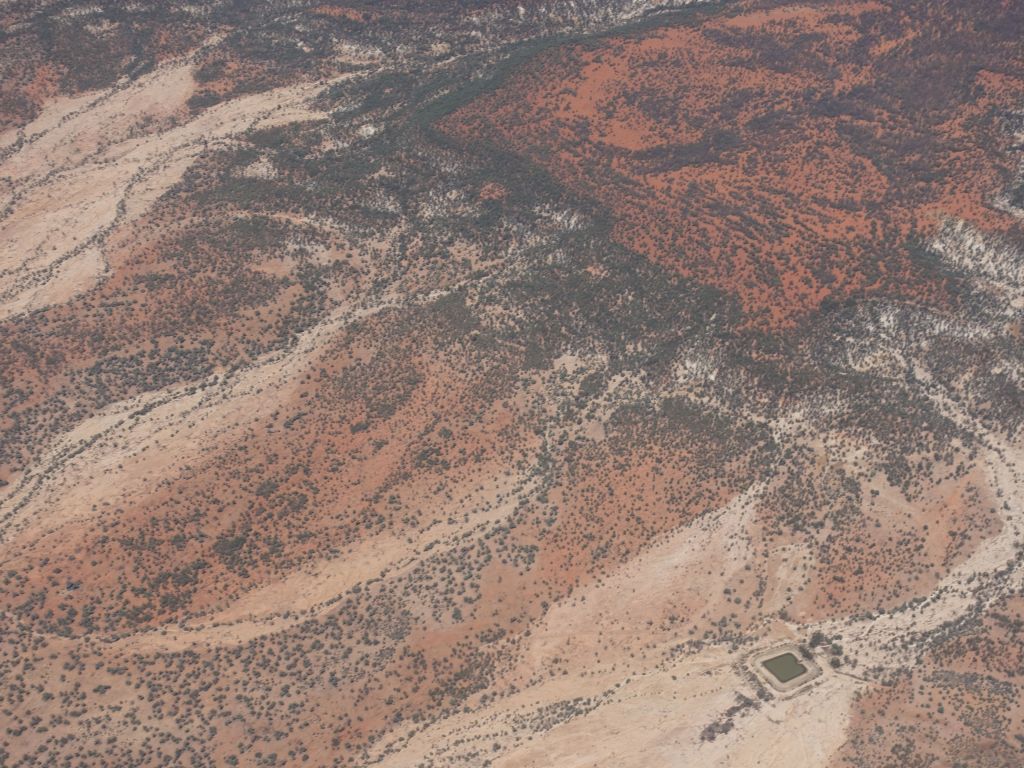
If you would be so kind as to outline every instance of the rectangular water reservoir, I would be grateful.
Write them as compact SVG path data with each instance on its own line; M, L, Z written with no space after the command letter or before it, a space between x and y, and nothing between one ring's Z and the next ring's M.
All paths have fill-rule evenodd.
M802 664L793 653L788 652L762 661L763 666L781 683L786 683L799 677L808 671L807 667Z

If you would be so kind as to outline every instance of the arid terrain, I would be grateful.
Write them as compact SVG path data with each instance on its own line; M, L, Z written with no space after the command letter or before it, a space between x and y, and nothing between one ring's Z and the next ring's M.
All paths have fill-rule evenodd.
M0 766L338 766L538 768L1021 768L1024 750L1024 9L1017 0L737 1L666 5L649 0L381 0L377 3L0 0ZM763 661L784 652L804 673L775 681Z

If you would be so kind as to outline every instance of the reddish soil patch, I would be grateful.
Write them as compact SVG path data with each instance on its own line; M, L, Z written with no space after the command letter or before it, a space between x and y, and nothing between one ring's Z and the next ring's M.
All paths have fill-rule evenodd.
M1019 6L993 1L938 12L928 3L812 4L784 9L746 5L695 26L672 26L545 52L498 88L443 119L441 129L468 142L480 139L508 147L542 166L575 191L595 199L610 211L616 241L738 297L751 325L769 329L791 326L828 300L840 301L856 295L885 294L934 302L945 300L943 283L917 266L908 254L908 243L929 233L944 216L961 217L989 229L1005 231L1013 221L988 204L1012 173L998 149L1009 141L999 114L1024 97L1024 69L1021 65Z
M833 762L836 768L871 765L923 766L928 765L1012 766L1021 764L1021 741L1024 737L1024 711L1021 707L1021 638L1024 603L1018 594L999 601L979 616L973 617L935 642L912 671L902 672L887 684L861 696L855 708L848 742Z
M324 4L316 7L311 11L315 14L335 18L343 18L351 21L360 22L379 18L380 14L370 9L360 9L349 7Z

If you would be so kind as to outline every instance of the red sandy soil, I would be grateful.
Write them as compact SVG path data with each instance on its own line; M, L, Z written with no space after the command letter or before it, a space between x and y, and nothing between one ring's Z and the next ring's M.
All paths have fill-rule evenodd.
M1024 625L1024 600L1018 595L1000 601L958 626L950 628L948 639L926 655L913 668L894 677L887 686L857 697L847 743L831 764L837 768L854 768L879 765L923 766L930 765L969 765L1014 766L1020 762L1020 741L1024 736L1024 713L1018 693L1023 665L1021 636Z
M944 217L960 217L995 232L1011 227L1012 219L990 206L1012 171L996 149L1007 142L997 116L1024 95L1024 73L1019 56L1019 6L996 1L951 16L930 12L928 3L811 4L778 8L741 5L724 17L547 51L489 95L477 99L443 121L443 129L467 142L482 140L514 149L608 210L615 239L638 252L737 296L753 325L764 328L790 327L827 300L841 301L854 295L887 294L944 302L945 287L922 275L906 255L907 239L928 235ZM973 27L992 24L982 35Z
M971 583L992 577L1013 537L997 473L911 412L869 413L846 432L794 395L771 416L770 391L737 394L758 352L737 364L723 341L692 388L681 368L701 355L672 349L664 371L639 369L632 347L661 337L619 339L596 322L542 362L493 317L614 304L633 288L609 262L588 264L576 296L547 299L528 281L489 304L488 253L465 246L475 276L411 270L379 297L389 260L410 260L423 230L350 241L323 224L329 214L349 224L358 210L331 198L314 218L285 194L315 195L305 162L274 165L268 136L247 134L242 165L205 151L183 182L105 240L103 277L76 295L0 320L0 481L13 479L3 514L0 583L0 708L9 719L0 746L27 766L42 749L90 764L237 764L365 765L390 754L400 766L420 763L402 751L415 732L450 763L540 765L570 753L588 761L595 741L630 753L636 725L673 759L733 748L702 741L701 730L752 690L743 654L768 642L795 641L833 620L854 634L841 667L801 698L761 702L735 730L761 740L792 710L798 733L825 716L841 745L848 701L862 690L837 767L941 765L926 754L1015 756L1003 741L1021 731L1021 600L1015 596L965 612L933 610L954 625L909 668L863 677L887 656L856 636L877 610L910 637L914 619L899 606L937 591L954 568L981 552ZM968 12L892 3L734 6L716 18L551 50L441 123L454 138L506 145L607 210L618 243L739 299L748 329L791 330L825 304L865 295L896 296L956 309L953 287L919 269L905 246L953 215L995 234L1014 226L990 201L1009 176L999 115L1024 97L1015 4L991 1ZM201 93L223 100L281 75L218 50L195 62ZM49 64L9 90L27 100L4 118L16 123L69 84ZM484 211L516 205L523 192L509 178L453 189ZM307 117L276 137L294 158L310 159L332 134ZM312 13L342 24L374 12L323 4ZM858 393L820 370L812 383L840 401ZM890 451L906 462L912 481L887 478ZM464 749L460 727L481 740ZM591 365L601 384L583 388ZM389 182L387 162L370 174Z

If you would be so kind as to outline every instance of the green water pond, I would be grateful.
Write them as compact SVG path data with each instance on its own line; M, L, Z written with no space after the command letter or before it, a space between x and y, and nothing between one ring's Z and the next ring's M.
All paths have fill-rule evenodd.
M808 671L806 666L801 663L794 654L788 652L763 661L763 666L781 683L786 683L804 674Z

